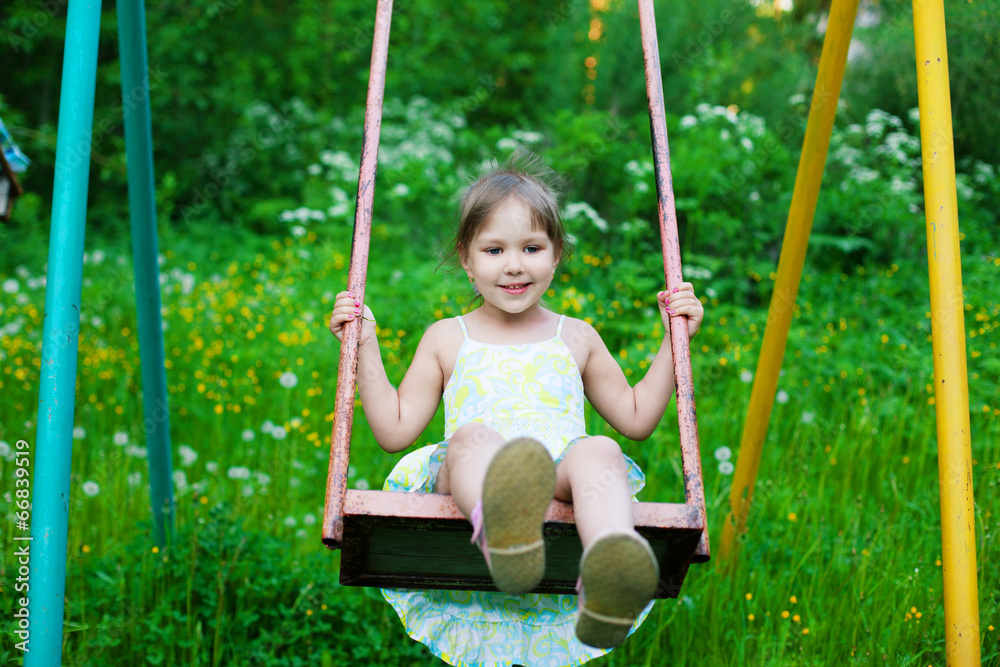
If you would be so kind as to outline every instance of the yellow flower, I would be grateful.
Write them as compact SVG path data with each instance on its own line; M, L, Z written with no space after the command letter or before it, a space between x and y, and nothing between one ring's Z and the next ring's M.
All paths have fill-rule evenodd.
M82 552L86 554L86 553L90 553L91 550L89 546L87 545L83 545L82 548Z
M797 603L797 599L794 595L790 597L790 601L792 604L796 604Z
M781 612L781 614L782 618L786 619L789 617L790 613L789 611L785 610Z
M747 592L745 596L746 600L751 600L753 596L752 593Z
M792 522L797 522L798 518L796 513L792 512L788 514L788 520Z
M155 553L153 554L159 553L159 549L157 546L153 546L152 549L152 553Z
M804 635L808 635L810 631L809 632L809 628L803 628L802 633Z
M749 621L754 621L755 619L755 615L751 613L747 617Z
M792 616L792 620L797 623L801 621L800 615L796 614L797 615Z

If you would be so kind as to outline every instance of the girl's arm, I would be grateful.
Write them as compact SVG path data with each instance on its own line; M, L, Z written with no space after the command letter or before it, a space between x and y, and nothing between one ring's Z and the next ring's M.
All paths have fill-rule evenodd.
M648 438L659 423L675 390L673 362L669 337L664 340L642 380L631 388L623 372L596 331L588 325L589 352L583 374L583 380L587 398L602 417L617 431L629 439L640 440ZM673 314L686 316L689 338L694 336L703 320L704 310L690 283L682 283L672 295L665 291L657 294L658 304L665 331L669 332L669 319Z
M382 362L373 315L365 305L358 362L357 383L366 419L378 444L386 451L392 453L402 451L412 444L433 418L442 395L443 375L438 354L438 344L441 338L441 321L431 326L421 339L411 364L397 390L389 381ZM352 293L342 292L337 295L330 323L330 330L338 340L343 341L343 326L362 314Z

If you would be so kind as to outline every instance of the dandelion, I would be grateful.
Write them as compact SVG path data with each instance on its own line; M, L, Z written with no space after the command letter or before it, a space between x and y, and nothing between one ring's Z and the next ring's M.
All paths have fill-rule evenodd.
M125 455L136 458L143 458L143 459L147 457L147 448L134 445L128 445L125 450Z
M182 460L182 464L184 467L188 467L194 463L198 457L198 453L189 446L185 444L180 446L178 451Z
M266 420L261 427L261 431L269 434L273 431L274 427L274 423L270 420Z
M362 478L355 481L355 488L361 490L368 490L370 487L369 483L366 479Z
M298 383L298 379L294 372L289 371L285 371L279 378L279 383L283 387L290 389L295 387Z
M271 432L272 437L277 440L282 440L286 438L287 434L286 429L282 426L276 426Z
M790 397L788 393L784 390L779 390L776 395L776 401L780 404L784 404L788 403Z
M241 493L243 497L252 497L255 492L254 488L251 484L247 484L242 487Z
M13 460L14 456L13 450L10 446L6 441L0 441L0 457L8 461Z
M290 231L292 236L296 238L300 238L306 235L307 231L306 228L300 225L296 225L291 227Z
M315 524L317 519L315 515L311 513L307 513L303 518L303 524L306 525L310 525L310 526Z
M810 424L814 422L815 418L815 413L806 411L803 411L800 418L801 423L806 424Z
M20 286L19 282L15 279L11 278L3 282L3 286L2 287L4 292L10 294L14 294L18 293Z
M798 518L796 513L794 512L790 512L787 517L790 522L797 522Z
M72 437L76 440L83 440L86 436L86 431L84 427L80 426L76 426L73 430Z
M322 167L318 164L310 164L307 168L308 174L313 176L318 175L322 172Z
M681 118L680 127L682 130L687 129L696 125L698 121L696 117L692 115L686 115Z
M748 601L752 600L753 596L751 592L750 594L749 592L745 594L745 599Z
M129 442L129 438L127 433L123 431L117 431L113 436L113 443L117 446L126 446Z
M172 478L175 486L179 489L183 489L187 488L188 484L186 475L184 471L178 470L173 473Z
M289 516L284 519L284 525L288 527L294 527L297 525L297 521L294 516Z
M406 184L400 183L393 188L393 192L396 196L403 197L409 194L409 189Z
M251 429L247 428L242 431L241 435L243 442L249 442L255 439L255 432Z
M97 482L89 480L82 485L82 489L84 494L89 497L94 497L98 495L100 491L100 488Z
M746 369L742 369L740 376L740 380L744 383L748 383L752 382L753 378L753 373Z
M783 619L787 619L790 615L790 612L786 610L785 610L781 612L781 616Z
M747 617L749 621L753 621L755 620L755 616L753 613L749 613Z
M792 604L796 604L797 602L797 597L793 595L793 596L790 597L790 601Z
M718 468L719 472L724 475L731 475L734 471L734 465L729 461L723 461L719 463Z
M85 554L90 553L91 549L89 545L84 545L82 546L81 551Z
M715 450L714 455L717 461L725 461L730 459L732 455L731 449L726 446L721 446Z
M128 475L126 479L129 486L134 487L138 486L141 482L141 473L137 472L133 472Z
M227 471L228 478L235 480L246 480L250 478L250 470L244 466L232 466Z
M301 426L303 422L302 418L296 416L291 419L289 423L292 429L297 429Z
M211 474L216 474L219 469L218 463L212 461L207 462L205 467L207 472Z

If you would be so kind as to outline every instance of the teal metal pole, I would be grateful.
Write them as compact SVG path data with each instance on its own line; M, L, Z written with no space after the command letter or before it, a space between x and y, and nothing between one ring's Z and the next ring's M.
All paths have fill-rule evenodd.
M68 10L58 125L55 173L41 361L38 422L33 471L28 594L29 634L24 664L28 667L55 667L61 664L72 452L86 210L90 163L101 4L100 0L72 0Z
M159 280L157 226L150 105L150 83L148 72L144 1L140 0L118 0L117 5L122 94L127 160L128 185L143 393L144 431L146 438L155 544L163 548L173 535L175 503L173 491L169 416Z

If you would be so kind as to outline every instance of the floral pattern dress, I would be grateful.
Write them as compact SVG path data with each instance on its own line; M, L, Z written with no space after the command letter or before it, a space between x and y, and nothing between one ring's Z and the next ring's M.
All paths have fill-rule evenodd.
M507 440L524 435L538 439L559 462L575 440L585 437L583 382L574 358L561 336L565 316L561 317L554 337L538 343L519 345L488 344L472 340L461 317L456 317L465 335L452 376L445 389L445 441L410 453L399 461L384 484L385 491L432 492L449 440L460 425L476 420L498 431ZM495 667L517 664L534 667L577 666L608 652L581 644L575 634L577 599L575 595L531 594L515 596L497 592L382 589L383 595L398 613L409 635L422 643L449 665ZM629 483L633 496L644 486L644 476L636 464L627 457ZM652 602L640 615L635 629L643 622L652 607Z

